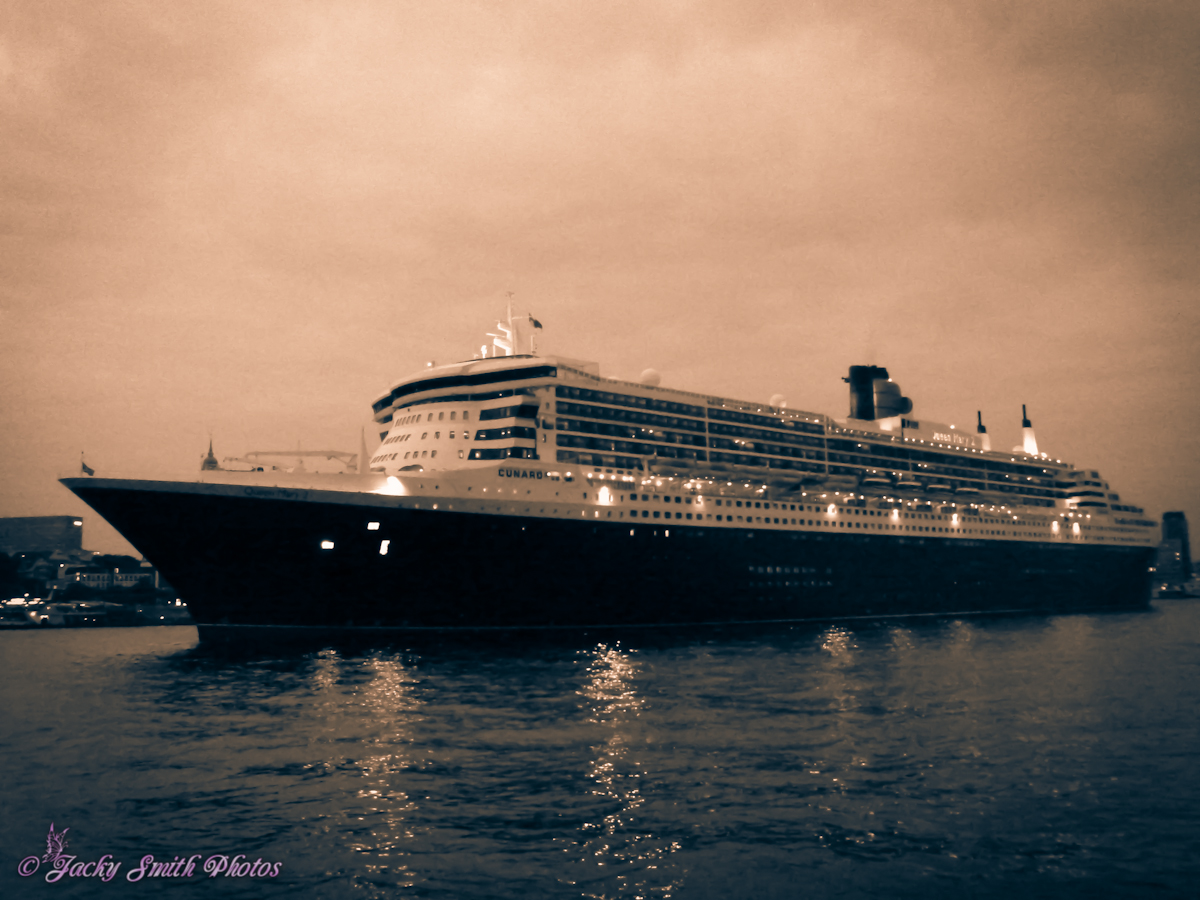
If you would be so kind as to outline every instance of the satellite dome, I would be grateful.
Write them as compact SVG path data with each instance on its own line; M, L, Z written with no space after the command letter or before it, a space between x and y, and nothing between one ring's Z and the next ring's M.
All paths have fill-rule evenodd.
M786 408L787 402L786 398L781 394L776 393L772 395L769 401L769 406L780 408Z
M652 368L648 368L641 373L639 378L639 382L644 385L651 386L658 386L661 381L661 374L656 370Z

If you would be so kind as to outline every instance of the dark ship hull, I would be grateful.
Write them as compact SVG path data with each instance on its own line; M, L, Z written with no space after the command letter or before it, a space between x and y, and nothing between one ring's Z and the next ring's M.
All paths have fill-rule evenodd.
M187 491L72 478L66 483L158 567L187 603L203 640L269 637L287 632L329 635L351 630L532 629L613 626L675 626L894 616L1136 609L1149 605L1152 548L770 529L588 520L396 507L377 497L337 492L303 492L303 499L284 499L289 492L267 489L236 496L193 486Z

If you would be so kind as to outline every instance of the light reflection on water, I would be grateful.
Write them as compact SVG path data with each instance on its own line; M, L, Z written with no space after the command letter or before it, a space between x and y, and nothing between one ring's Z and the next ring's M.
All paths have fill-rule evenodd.
M383 896L392 889L410 887L417 882L406 857L415 835L410 819L418 807L403 788L403 773L413 763L407 751L414 741L413 726L419 719L420 704L413 691L418 678L401 660L375 653L358 662L362 680L347 699L338 689L339 670L346 668L333 650L320 653L313 680L327 714L337 717L345 703L357 705L356 728L361 721L373 723L372 734L352 742L353 757L349 761L361 771L362 780L355 794L357 802L345 810L339 829L351 851L362 858L362 872L350 875L354 884L369 889L367 896ZM340 761L335 755L323 763L328 766ZM330 750L348 749L331 742Z
M596 785L591 792L600 802L604 813L600 818L582 823L581 867L585 872L565 882L578 887L583 897L605 900L616 897L671 897L683 881L677 866L670 864L669 856L680 848L679 843L658 838L639 821L638 811L645 803L640 786L654 776L638 760L639 747L634 745L640 730L630 728L647 702L637 694L635 681L638 671L634 653L601 643L588 651L580 651L580 657L588 661L584 686L578 693L583 699L587 722L599 726L605 741L592 749L598 754L589 767L588 776Z
M1178 602L1149 614L815 627L750 637L715 634L492 647L458 646L219 657L192 650L194 631L174 628L0 634L7 677L0 684L0 749L10 764L0 825L0 893L23 897L32 884L14 875L17 860L44 847L48 822L71 827L71 852L135 861L140 854L241 852L285 863L279 880L220 885L222 896L529 898L936 896L1185 896L1200 879L1193 838L1200 830L1200 784L1193 755L1200 744L1200 605ZM172 883L175 897L211 897L214 884ZM94 885L54 885L61 897L92 897Z

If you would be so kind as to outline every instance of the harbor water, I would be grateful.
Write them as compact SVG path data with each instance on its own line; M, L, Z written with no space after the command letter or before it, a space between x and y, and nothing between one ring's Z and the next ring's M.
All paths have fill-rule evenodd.
M190 627L0 631L0 741L5 767L0 824L0 895L7 897L95 896L521 898L1196 897L1200 885L1200 601L1160 601L1146 613L824 624L746 632L566 634L553 639L423 643L352 649L262 650L233 655L204 651ZM48 836L64 846L47 853Z

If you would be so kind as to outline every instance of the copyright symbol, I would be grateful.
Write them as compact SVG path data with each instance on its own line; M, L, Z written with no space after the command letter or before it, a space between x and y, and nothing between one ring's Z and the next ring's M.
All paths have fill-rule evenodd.
M30 856L23 859L18 866L18 874L24 877L32 876L40 866L40 859L36 856Z

